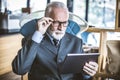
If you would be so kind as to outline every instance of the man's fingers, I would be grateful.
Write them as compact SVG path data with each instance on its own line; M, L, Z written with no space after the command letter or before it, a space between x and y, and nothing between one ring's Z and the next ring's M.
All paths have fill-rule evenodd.
M41 26L47 27L52 23L53 19L48 17L44 17L42 18L39 20L38 21L39 28Z
M40 20L45 21L46 21L47 24L52 22L53 20L53 19L48 17L44 17Z
M37 30L43 34L45 33L47 29L53 21L53 19L48 17L44 17L40 19L37 21Z
M86 67L84 67L83 70L84 71L91 76L93 76L97 73L94 71L92 71Z
M47 23L49 23L53 22L53 19L48 17L47 18Z
M88 74L92 76L94 76L96 73L98 69L98 64L95 62L89 62L88 64L87 62L83 68L84 71Z
M87 63L85 63L87 64L83 67L90 72L94 71L94 67L90 65Z
M40 21L38 21L38 23L39 27L44 26L46 25L46 21L44 20Z
M96 71L98 70L98 64L95 62L90 61L89 64L92 69Z

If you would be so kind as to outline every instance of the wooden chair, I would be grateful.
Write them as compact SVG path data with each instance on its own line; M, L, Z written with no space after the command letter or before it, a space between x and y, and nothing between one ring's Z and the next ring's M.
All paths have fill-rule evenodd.
M109 40L106 42L108 54L107 59L106 69L106 73L112 74L111 75L111 76L107 78L112 78L116 80L120 80L120 40Z

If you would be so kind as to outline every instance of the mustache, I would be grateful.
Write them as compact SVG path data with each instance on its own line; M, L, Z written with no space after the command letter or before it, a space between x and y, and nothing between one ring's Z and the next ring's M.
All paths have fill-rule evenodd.
M60 34L64 34L65 32L66 31L61 31L57 30L56 32L55 30L55 33Z
M51 27L48 27L48 31L47 29L48 33L62 34L65 34L66 31L62 30L58 30L54 31L49 28Z

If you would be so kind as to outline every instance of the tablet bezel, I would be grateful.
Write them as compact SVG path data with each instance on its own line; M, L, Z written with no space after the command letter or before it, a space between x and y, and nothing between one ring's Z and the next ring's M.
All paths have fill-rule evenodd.
M100 54L98 53L71 53L67 54L67 55L63 63L61 64L60 69L60 73L66 74L67 73L79 73L83 71L83 66L84 66L86 62L93 61L98 62L98 58Z

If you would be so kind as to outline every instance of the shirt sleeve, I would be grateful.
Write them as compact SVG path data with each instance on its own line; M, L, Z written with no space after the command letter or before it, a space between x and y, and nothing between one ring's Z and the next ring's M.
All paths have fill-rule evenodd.
M40 43L44 36L38 31L35 31L32 37L32 40L36 42L36 43Z
M85 75L83 76L85 80L92 80L92 77L88 75Z

